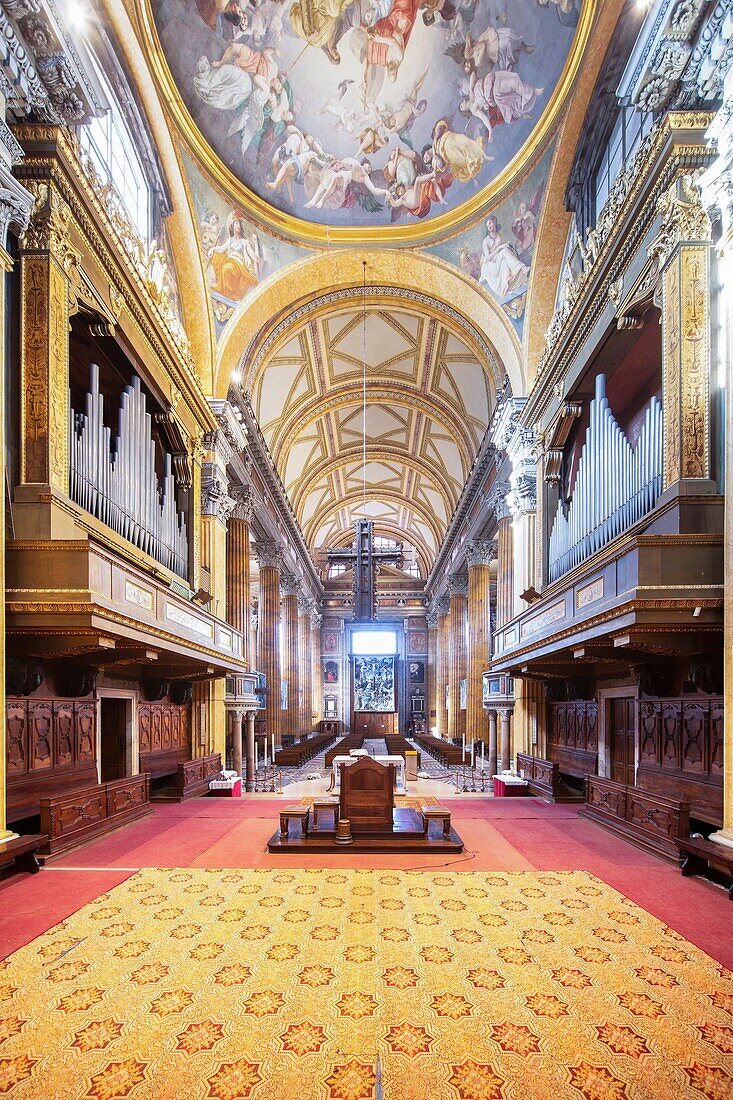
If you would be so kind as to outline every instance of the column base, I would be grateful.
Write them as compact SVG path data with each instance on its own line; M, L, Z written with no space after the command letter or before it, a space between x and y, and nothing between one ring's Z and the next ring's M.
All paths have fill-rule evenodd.
M729 827L717 831L711 834L708 839L723 846L733 849L733 827Z

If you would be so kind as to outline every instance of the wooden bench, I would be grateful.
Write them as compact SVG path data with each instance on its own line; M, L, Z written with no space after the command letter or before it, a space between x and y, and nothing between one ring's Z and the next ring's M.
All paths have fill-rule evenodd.
M282 839L287 839L289 831L289 820L294 819L299 820L301 824L301 836L307 839L309 831L309 822L310 806L293 805L283 808L280 812L280 835Z
M17 837L0 843L0 868L13 864L16 870L37 873L40 869L40 865L36 856L37 851L46 844L48 837L43 834L33 834Z
M437 806L439 807L425 807L422 809L423 823L423 834L426 839L428 835L430 822L436 820L442 822L442 829L444 839L451 839L451 811L445 807Z
M681 856L685 857L680 869L683 876L707 875L711 867L724 869L730 880L727 887L729 899L733 901L733 848L728 847L702 838L689 837L676 840Z
M339 806L339 799L323 799L315 799L312 805L313 817L313 829L317 829L318 819L319 812L333 812L334 816L334 830L338 816Z

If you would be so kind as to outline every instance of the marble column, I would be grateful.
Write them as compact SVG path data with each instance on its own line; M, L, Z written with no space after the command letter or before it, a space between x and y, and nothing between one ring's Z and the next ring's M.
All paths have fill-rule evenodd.
M246 730L245 733L245 791L250 792L254 791L255 785L255 711L247 711L245 715Z
M312 598L305 594L299 594L297 598L298 618L298 672L299 694L298 737L304 737L311 732L312 724L312 664L311 647L312 643L311 626L311 615L313 604Z
M500 763L502 772L508 770L510 766L511 754L511 720L512 708L506 707L498 708L498 713L500 721Z
M283 551L272 539L255 542L254 549L259 565L258 671L265 673L267 693L264 713L268 752L273 738L276 746L281 743L281 668L279 634L280 618L280 574L283 558Z
M243 723L244 710L240 708L230 708L228 711L230 719L230 724L232 740L232 768L240 778L242 775L243 752L242 721Z
M33 196L13 178L10 169L14 160L22 159L22 151L15 141L7 127L3 127L3 133L0 137L0 315L3 319L0 329L0 381L2 397L0 401L0 438L3 442L0 448L0 483L5 486L5 404L7 364L7 350L5 346L6 326L5 322L6 310L5 298L7 279L6 274L12 271L13 262L7 248L9 231L18 234L22 233L28 223L33 205ZM5 699L5 661L0 662L0 755L0 843L17 835L6 827L6 746ZM0 637L5 640L5 507L0 510Z
M486 742L487 733L486 714L483 705L483 674L488 671L491 657L491 619L490 610L491 576L490 563L497 558L497 546L493 540L484 539L468 542L466 546L466 558L468 569L467 613L468 617L468 645L466 739L468 743Z
M427 683L426 726L428 732L433 733L437 722L437 657L438 635L438 611L436 606L432 606L428 611L426 617L428 629L428 656L426 678Z
M243 640L242 659L248 669L252 667L253 655L251 648L250 619L251 590L250 527L252 513L249 492L241 487L232 489L232 496L236 506L227 526L227 561L226 568L227 590L226 594L227 610L227 620L233 628L241 632Z
M488 767L490 777L497 773L497 714L495 709L488 710L489 730Z
M449 629L448 614L450 606L450 598L446 595L439 598L436 603L436 608L438 615L436 665L436 720L435 724L436 736L443 738L448 738L448 714L446 692L448 681L449 655Z
M321 654L321 629L322 617L314 607L311 613L311 686L312 690L311 701L311 715L315 714L315 720L312 716L309 721L309 728L318 729L318 724L323 716L323 692Z
M466 716L460 705L460 683L467 673L466 621L467 599L467 575L462 573L452 575L449 580L448 587L450 602L449 612L448 719L448 737L452 740L460 740L465 736L466 726Z
M282 637L283 652L282 657L282 677L287 685L287 709L283 717L285 731L290 735L295 737L299 736L299 665L298 634L298 602L297 598L300 582L296 576L287 572L282 572L280 580L283 628Z

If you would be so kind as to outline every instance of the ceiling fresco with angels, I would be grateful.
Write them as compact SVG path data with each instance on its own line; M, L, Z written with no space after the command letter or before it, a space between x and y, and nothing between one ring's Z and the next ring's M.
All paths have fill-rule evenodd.
M409 540L428 569L432 564L485 433L495 401L495 384L462 331L428 312L386 301L361 307L359 302L318 313L288 328L254 375L244 379L259 425L312 552L339 542L360 517L372 518L380 533ZM365 425L362 402L362 354L365 343L368 385ZM362 453L364 425L366 429L366 468Z
M525 145L553 94L571 48L582 0L151 0L156 29L175 84L200 133L230 172L258 197L283 212L318 224L380 226L424 220L462 205L500 174ZM227 230L236 237L235 220Z

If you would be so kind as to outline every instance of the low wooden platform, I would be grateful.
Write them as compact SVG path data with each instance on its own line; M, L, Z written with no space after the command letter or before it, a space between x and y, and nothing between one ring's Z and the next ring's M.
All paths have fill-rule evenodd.
M352 843L348 845L336 844L333 823L322 819L316 828L310 828L307 837L301 836L300 822L293 820L288 822L288 837L282 837L279 828L268 841L268 852L320 852L329 851L346 853L363 851L380 852L391 852L398 851L412 853L441 852L462 852L464 842L452 827L449 838L444 837L440 821L431 822L428 836L424 837L422 813L417 809L398 808L393 811L393 831L371 832L367 835L355 835Z

